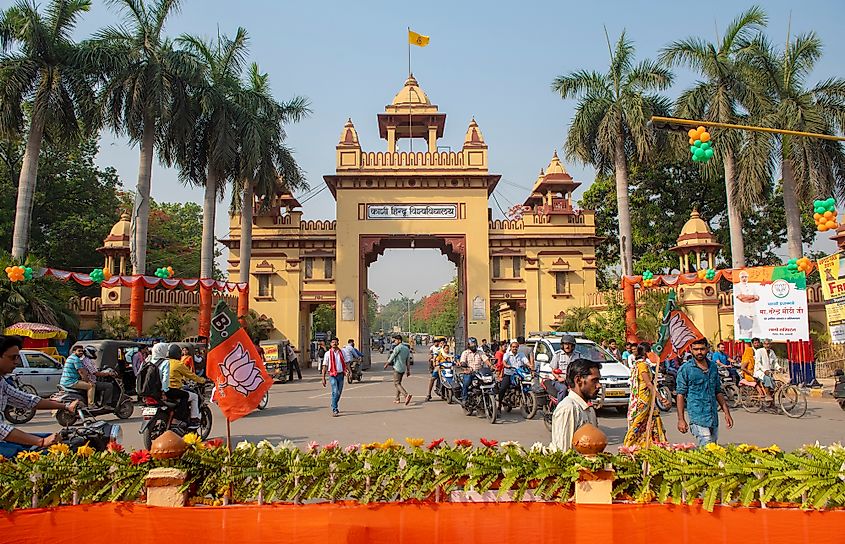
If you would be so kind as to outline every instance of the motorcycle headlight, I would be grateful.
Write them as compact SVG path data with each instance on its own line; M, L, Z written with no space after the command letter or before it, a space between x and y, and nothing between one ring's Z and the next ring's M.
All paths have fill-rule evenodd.
M123 432L121 427L117 424L112 424L109 433L109 440L114 441L120 443L123 436Z

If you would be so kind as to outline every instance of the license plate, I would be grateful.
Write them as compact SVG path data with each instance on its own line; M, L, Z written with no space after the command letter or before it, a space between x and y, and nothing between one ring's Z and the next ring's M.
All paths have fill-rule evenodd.
M153 416L157 413L157 408L153 407L144 407L142 411L142 415L145 416Z
M447 371L443 371L443 376L446 377L451 377L453 376L453 372L450 370L445 370Z
M605 393L605 397L624 397L626 396L626 392L622 390L607 390Z

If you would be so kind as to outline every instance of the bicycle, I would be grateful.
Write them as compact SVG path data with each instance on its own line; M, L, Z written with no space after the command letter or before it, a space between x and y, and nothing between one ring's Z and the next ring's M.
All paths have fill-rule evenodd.
M759 394L756 385L752 386L745 382L740 382L740 402L745 410L750 413L760 412L764 407L778 409L787 416L793 418L800 418L807 412L807 402L806 395L797 386L778 380L774 380L774 386L771 399Z

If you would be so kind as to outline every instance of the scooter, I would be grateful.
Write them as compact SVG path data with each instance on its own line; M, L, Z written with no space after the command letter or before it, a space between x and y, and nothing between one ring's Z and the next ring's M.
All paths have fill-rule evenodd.
M78 400L86 406L85 410L92 416L97 416L112 413L120 419L127 419L131 417L134 411L134 403L124 390L123 381L117 373L112 371L110 376L105 378L98 378L102 382L107 382L111 387L117 386L118 394L113 397L113 404L94 408L87 407L87 396L79 390L58 386L58 392L51 396L52 399L66 404ZM56 421L65 428L79 421L79 415L63 410L56 410L55 415Z
M123 435L120 425L97 420L90 411L81 406L74 415L75 420L81 420L81 425L77 427L64 427L58 434L59 441L68 445L74 450L78 447L86 444L97 451L104 452L111 441L119 443Z
M436 365L438 379L435 385L435 390L437 394L449 404L453 403L457 395L460 395L460 384L454 374L454 370L455 362L446 360L439 363Z
M176 419L175 409L178 403L172 401L166 398L158 399L151 397L144 397L145 406L142 411L144 422L138 432L143 435L145 449L149 449L155 439L166 431L171 430L180 436L184 436L190 432L196 431L204 441L210 435L213 421L211 411L205 400L204 392L205 387L192 384L183 387L197 394L199 398L200 421L198 427L192 426L187 422Z
M541 412L544 424L548 432L551 432L552 424L552 417L555 409L558 403L556 390L553 387L551 379L536 379L532 384L531 391L534 398L536 409Z

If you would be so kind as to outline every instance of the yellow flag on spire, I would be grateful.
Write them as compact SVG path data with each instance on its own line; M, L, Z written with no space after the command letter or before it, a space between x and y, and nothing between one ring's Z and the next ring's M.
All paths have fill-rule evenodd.
M408 32L408 36L409 44L414 45L421 47L424 47L428 45L430 40L430 36L422 35L409 29Z

